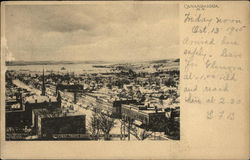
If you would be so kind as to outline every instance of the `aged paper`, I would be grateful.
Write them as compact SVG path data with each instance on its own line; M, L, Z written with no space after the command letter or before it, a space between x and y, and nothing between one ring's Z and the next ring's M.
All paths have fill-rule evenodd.
M8 159L245 159L249 158L249 18L249 2L245 1L237 2L221 2L143 1L87 1L83 2L1 2L1 159Z

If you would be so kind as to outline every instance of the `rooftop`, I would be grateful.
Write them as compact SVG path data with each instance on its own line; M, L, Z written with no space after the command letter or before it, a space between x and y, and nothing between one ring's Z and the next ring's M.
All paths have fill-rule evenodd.
M125 104L121 106L128 109L129 109L133 111L138 112L149 114L152 113L156 113L156 112L155 108L149 107L151 108L145 108L147 107L143 105L129 104L130 105ZM161 110L157 110L157 113L165 113L165 112Z
M84 114L77 111L68 110L59 108L51 110L47 109L35 109L33 110L34 114L35 114L42 118L51 118L64 117L77 116L84 115Z
M51 102L49 101L53 102L57 102L57 98L53 96L39 96L35 95L33 96L25 97L25 102L34 103L38 103Z

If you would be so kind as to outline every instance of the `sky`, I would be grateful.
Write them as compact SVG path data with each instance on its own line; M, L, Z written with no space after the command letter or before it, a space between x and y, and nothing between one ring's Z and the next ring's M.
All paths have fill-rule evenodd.
M7 56L7 60L42 61L52 60L59 61L74 61L97 60L111 61L130 60L150 60L174 58L180 57L178 51L179 45L178 4L154 4L132 3L107 4L102 3L100 4L62 5L7 5L5 9L5 34L1 37L2 45Z

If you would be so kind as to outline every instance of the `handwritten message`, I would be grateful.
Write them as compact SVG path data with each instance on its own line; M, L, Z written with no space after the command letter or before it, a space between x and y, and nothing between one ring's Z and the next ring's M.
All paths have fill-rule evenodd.
M201 7L196 7L199 5L184 5L184 12L182 16L182 20L184 24L185 29L181 43L184 47L183 52L184 57L183 62L184 64L183 79L188 85L183 86L184 98L185 103L190 104L218 106L233 106L229 112L221 109L216 109L212 107L207 112L207 119L214 119L212 118L234 120L235 116L234 110L236 105L241 105L243 102L240 96L237 95L239 83L239 79L241 79L246 69L242 62L244 58L243 55L243 51L241 46L242 42L241 38L246 32L247 27L245 22L239 17L220 13L221 6L212 4ZM218 14L213 14L214 11Z

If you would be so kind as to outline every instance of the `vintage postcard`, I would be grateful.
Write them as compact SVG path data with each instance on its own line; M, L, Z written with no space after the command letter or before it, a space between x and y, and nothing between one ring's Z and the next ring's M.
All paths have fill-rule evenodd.
M8 159L151 159L244 159L249 157L249 13L249 2L193 2L171 1L106 1L62 2L17 2L1 2L1 159Z

